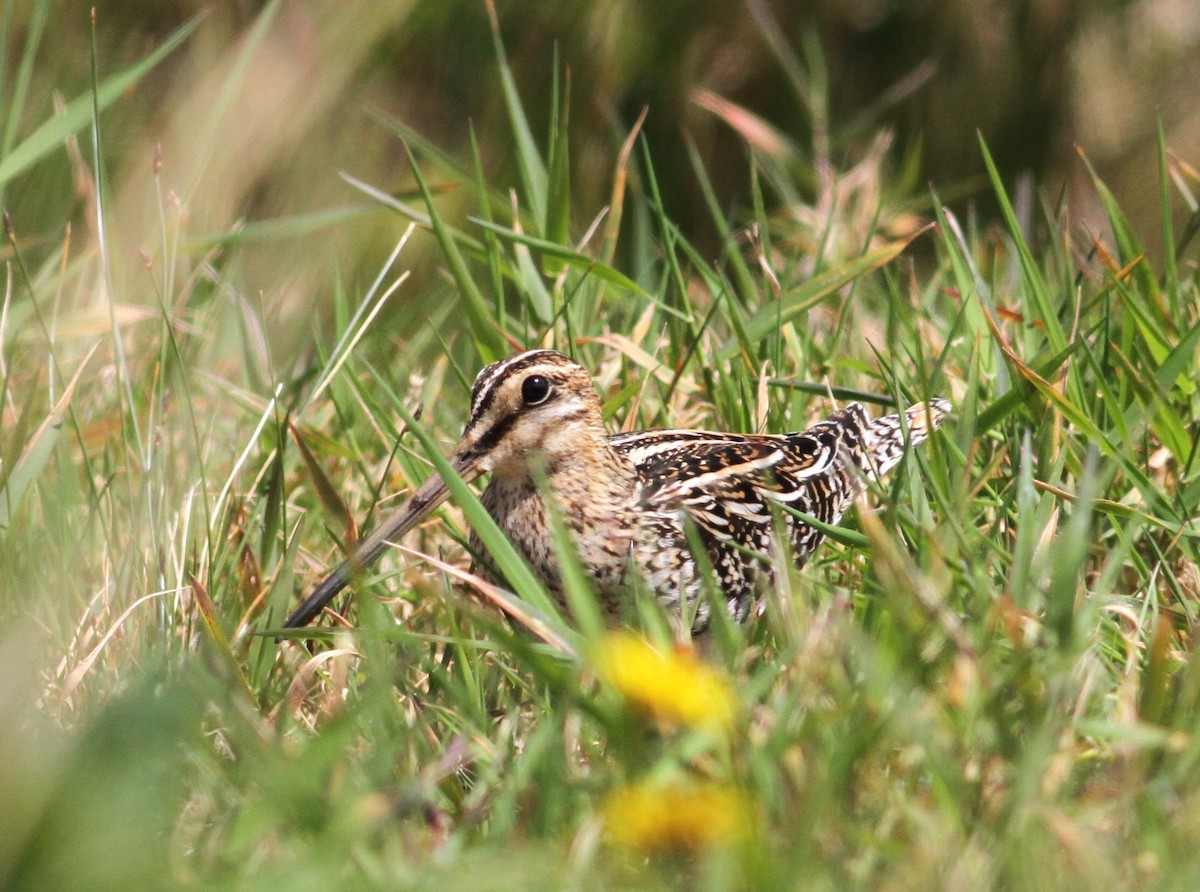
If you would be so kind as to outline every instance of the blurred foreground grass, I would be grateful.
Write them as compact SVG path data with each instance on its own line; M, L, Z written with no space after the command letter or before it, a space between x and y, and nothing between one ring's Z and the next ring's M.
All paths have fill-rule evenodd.
M239 230L195 244L187 203L151 187L159 235L133 283L116 290L104 238L30 249L15 222L0 330L0 753L0 875L6 888L796 888L1189 888L1200 871L1200 778L1197 527L1200 304L1192 229L1173 231L1171 205L1196 206L1194 172L1164 153L1146 180L1160 197L1163 260L1150 258L1099 181L1112 236L1076 232L1068 206L1012 210L998 176L992 183L1005 214L994 224L959 217L935 202L926 232L891 179L883 146L850 175L820 164L799 182L795 158L753 154L751 214L732 221L711 201L712 225L725 235L720 257L702 255L664 213L658 197L667 176L710 195L703 165L663 172L634 128L619 154L607 213L582 220L569 184L568 87L560 80L548 135L534 134L503 61L498 69L521 172L512 195L385 116L423 175L405 197L359 182L366 199L416 223L377 272L345 277L329 262L335 312L293 361L274 355L264 303L241 290ZM670 425L746 430L799 428L831 409L827 387L868 392L883 402L949 396L958 414L800 575L784 573L762 619L713 631L705 663L675 645L650 604L639 637L611 636L568 617L550 617L570 655L504 622L427 562L397 553L345 604L351 627L312 634L312 649L265 635L337 556L351 518L369 529L376 506L430 473L410 415L446 450L462 427L471 377L485 360L537 342L574 352L595 374L612 428ZM442 258L427 317L387 310L406 280L406 250L429 230ZM459 503L404 544L462 566L465 503ZM76 166L104 199L103 146ZM678 711L674 685L708 692L699 708ZM441 211L446 183L470 217ZM612 665L645 667L633 684Z

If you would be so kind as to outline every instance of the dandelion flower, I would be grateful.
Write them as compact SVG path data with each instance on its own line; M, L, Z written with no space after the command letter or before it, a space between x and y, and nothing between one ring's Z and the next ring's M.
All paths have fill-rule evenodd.
M732 724L735 713L735 699L725 679L713 669L702 662L690 651L661 651L641 637L627 632L608 634L600 643L595 662L597 673L635 709L666 725L698 726L725 729Z
M734 788L706 782L686 785L677 783L666 785L637 784L618 788L607 795L602 806L604 825L609 839L616 844L646 852L701 852L739 842L750 834L754 823L754 812L746 796Z

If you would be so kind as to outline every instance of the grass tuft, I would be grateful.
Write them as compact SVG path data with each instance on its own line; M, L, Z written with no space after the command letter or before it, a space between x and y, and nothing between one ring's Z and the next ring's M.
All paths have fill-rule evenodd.
M514 135L518 186L489 181L483 146L462 163L396 123L421 208L348 174L344 178L402 222L390 254L364 282L330 264L330 309L293 357L278 351L269 304L246 293L238 260L265 228L191 233L188 202L155 189L159 234L134 275L91 234L25 244L11 225L9 274L0 321L0 713L1 883L7 888L303 887L842 888L1185 886L1196 873L1200 822L1200 661L1193 634L1200 580L1199 296L1188 228L1172 229L1170 202L1194 203L1195 181L1161 144L1157 172L1165 260L1151 258L1103 182L1093 181L1109 230L1080 232L1065 206L1043 203L1019 215L986 151L999 220L983 224L933 200L930 220L916 220L882 138L842 168L817 50L794 56L760 9L760 25L813 123L811 146L774 138L718 96L703 101L733 127L750 128L749 207L733 215L718 206L697 153L691 170L658 170L639 121L615 139L611 206L588 216L570 189L570 79L563 76L540 143L516 88L490 4L503 97ZM658 604L636 598L628 632L612 636L581 573L570 573L568 610L554 604L461 480L451 502L361 580L318 632L273 636L287 610L401 494L437 472L465 420L470 380L482 363L532 344L565 349L592 370L612 430L669 425L749 431L802 429L851 396L887 406L946 396L957 414L862 505L801 573L780 559L780 585L748 624L717 621L699 656L677 640ZM85 98L22 141L6 130L0 188L87 121ZM706 194L720 251L709 257L669 218L660 196L668 175ZM402 304L411 240L429 237L444 272L423 318ZM194 29L195 24L113 79L95 73L93 118ZM477 530L508 586L501 590L465 572L467 526ZM289 233L361 211L333 210L270 222ZM100 208L108 142L90 160Z

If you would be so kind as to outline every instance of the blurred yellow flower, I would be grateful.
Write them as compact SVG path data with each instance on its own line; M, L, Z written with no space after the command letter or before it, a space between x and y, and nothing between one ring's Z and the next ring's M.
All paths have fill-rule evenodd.
M617 844L644 851L699 852L735 843L749 836L754 826L754 810L745 795L732 788L711 783L699 783L690 785L675 784L654 786L642 784L623 787L609 793L602 806L604 825L609 839Z
M735 698L724 678L697 658L693 652L676 650L664 653L639 636L626 632L616 632L604 636L598 648L595 661L597 673L634 708L667 725L703 726L724 729L732 724L735 713Z

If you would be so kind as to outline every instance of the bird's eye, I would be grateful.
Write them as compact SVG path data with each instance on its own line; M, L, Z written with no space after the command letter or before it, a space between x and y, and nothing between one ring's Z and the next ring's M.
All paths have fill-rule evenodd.
M538 375L531 375L522 382L522 396L524 403L528 406L535 406L544 402L549 397L551 390L551 384L545 377Z

